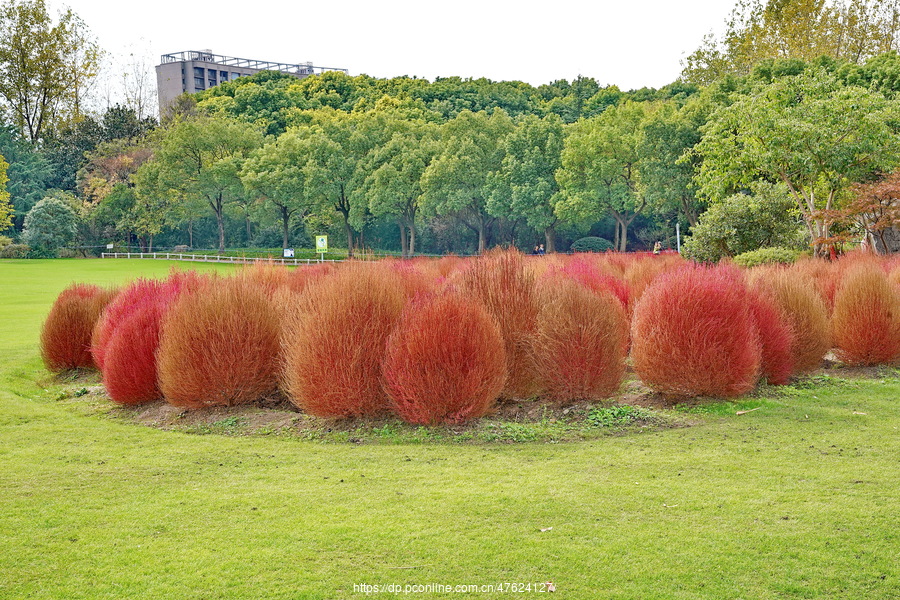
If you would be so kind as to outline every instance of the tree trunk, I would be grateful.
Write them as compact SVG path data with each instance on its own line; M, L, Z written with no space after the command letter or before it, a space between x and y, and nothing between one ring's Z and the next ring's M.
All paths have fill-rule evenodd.
M399 227L401 248L401 254L402 258L408 258L408 244L407 239L405 222L399 219L397 223Z
M149 241L148 252L151 253L153 252L153 236L152 233L149 237Z
M552 226L549 227L544 230L545 244L545 253L555 253L555 228Z
M249 247L251 243L251 221L248 214L245 217L246 231L247 247Z
M414 257L415 251L415 226L410 224L409 229L409 255Z
M348 215L342 211L345 233L347 238L348 254L348 258L354 258L354 248L353 231L349 223Z
M484 253L486 248L486 243L485 224L483 218L479 218L477 227L478 229L478 253L479 255Z
M224 212L223 200L221 192L214 199L209 201L209 203L215 214L217 219L219 238L219 254L224 254L225 248Z
M188 223L189 245L192 250L193 248L193 221L191 218L188 222Z
M290 216L289 212L285 206L280 207L281 212L283 229L283 249L288 248L289 240L289 220Z

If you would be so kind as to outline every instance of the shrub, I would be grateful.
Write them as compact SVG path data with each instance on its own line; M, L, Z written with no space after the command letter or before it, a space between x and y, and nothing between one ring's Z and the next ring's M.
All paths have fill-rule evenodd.
M90 350L92 332L104 308L116 294L115 290L104 289L97 286L82 284L74 284L65 289L56 299L43 325L41 333L41 354L45 365L50 371L57 372L79 368L96 368Z
M554 278L543 280L540 296L541 305L532 342L534 359L544 394L554 402L561 404L582 400L595 400L608 397L617 391L624 377L628 330L626 314L621 302L606 290L592 291L572 280Z
M296 314L288 319L283 337L284 359L283 385L292 402L307 413L323 417L369 416L389 411L390 403L381 383L381 367L387 338L399 318L405 302L404 291L388 270L379 270L371 263L351 263L343 265L334 274L319 279L301 297L301 305Z
M624 280L604 273L592 264L578 259L574 259L564 266L562 270L564 274L596 293L609 293L619 300L623 307L628 309L630 305L629 290Z
M632 330L632 355L636 372L645 383L664 393L679 396L737 396L752 390L757 380L761 359L761 350L757 330L751 312L744 283L731 269L694 267L663 274L653 282L636 305Z
M4 248L13 243L13 242L12 238L8 237L9 236L0 235L0 250L4 249Z
M814 284L810 279L793 270L780 270L770 272L766 278L756 278L756 288L770 299L790 328L792 340L791 349L794 373L799 374L806 373L818 367L831 346L831 333L828 312L823 300L814 290Z
M418 424L459 423L487 414L504 386L506 377L506 357L499 329L484 307L452 292L441 295L420 295L404 309L400 320L387 342L383 370L385 388L390 398L394 412L405 421Z
M21 239L34 250L52 251L74 241L77 235L78 217L70 204L60 197L48 196L36 203L26 214Z
M631 303L635 305L645 291L656 278L666 272L681 266L686 262L677 255L651 255L638 258L634 256L629 265L625 268L624 277L628 284Z
M572 252L605 252L614 250L613 243L604 238L590 236L581 238L572 243L570 248Z
M503 337L507 360L507 382L502 397L529 397L538 391L530 342L535 329L538 307L535 291L534 276L526 270L522 254L514 250L501 250L497 249L472 260L458 278L458 286L464 295L482 303L497 322Z
M793 339L790 325L775 305L771 299L751 289L748 298L750 302L751 313L758 331L761 345L761 375L767 379L768 383L775 385L786 385L793 371L793 356L791 350Z
M21 259L28 258L31 248L25 244L16 244L9 244L0 249L0 258L9 259Z
M797 250L779 247L769 247L745 252L734 257L733 262L737 265L742 267L749 268L764 264L790 264L797 260L799 253Z
M872 365L892 362L900 358L900 288L889 281L879 265L861 265L848 272L836 297L832 320L835 350L836 355L841 361L851 365Z
M104 385L111 399L119 404L136 405L154 401L163 396L158 383L157 360L157 351L159 346L161 322L167 308L164 302L160 300L139 305L116 328L108 342L105 353L106 359L102 373Z
M245 278L236 277L221 280L194 293L182 293L171 306L163 321L158 357L159 383L166 400L174 405L189 408L212 406L228 406L252 402L275 391L278 383L279 334L280 330L278 315L264 291Z

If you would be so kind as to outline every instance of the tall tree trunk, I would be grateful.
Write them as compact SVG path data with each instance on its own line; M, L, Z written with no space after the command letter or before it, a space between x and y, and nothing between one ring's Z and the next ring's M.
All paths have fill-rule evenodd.
M209 203L216 215L219 235L219 253L224 255L225 247L224 213L223 197L221 192L215 196L214 200L210 200Z
M188 223L189 245L192 250L194 245L193 242L193 219L189 219Z
M245 215L246 233L247 247L249 247L251 243L251 221L248 213Z
M545 242L545 249L546 253L555 253L555 240L556 236L555 227L551 226L546 228L544 232Z
M409 229L409 255L414 257L415 253L415 226L410 224Z
M149 243L148 252L151 253L153 252L153 236L152 233L149 237Z
M289 222L290 214L286 207L287 206L281 206L280 209L282 219L283 233L283 249L288 248L289 240Z
M484 219L479 217L477 226L478 232L478 253L479 255L484 253L486 248L486 236Z
M401 254L402 258L408 258L408 245L406 232L406 228L404 220L400 219L397 223L399 227L401 248Z

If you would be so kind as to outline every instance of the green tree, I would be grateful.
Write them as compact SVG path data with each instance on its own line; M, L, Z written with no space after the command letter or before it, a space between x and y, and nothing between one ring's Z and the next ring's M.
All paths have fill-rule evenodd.
M487 210L495 216L513 219L522 219L532 228L544 235L547 252L555 252L555 229L558 219L554 209L560 189L554 176L561 165L561 157L564 141L564 126L561 118L551 115L542 119L534 115L526 115L505 139L503 145L504 154L500 169L491 175L492 192L487 204Z
M83 21L70 9L63 11L55 22L48 13L43 0L21 0L6 2L0 9L0 96L13 114L17 125L32 143L42 139L47 131L72 118L76 120L81 116L83 95L91 80L96 76L99 64L100 51Z
M416 222L423 200L422 176L440 150L439 129L436 125L419 121L406 132L396 132L390 140L370 153L371 171L366 180L366 191L370 213L376 217L394 217L400 231L401 252L404 257L414 254L416 243Z
M795 203L787 187L783 184L772 184L764 182L757 182L751 185L750 193L740 193L732 195L714 204L700 216L699 222L691 229L691 236L685 241L684 250L686 255L696 260L707 262L715 262L724 257L733 257L743 253L761 248L778 247L802 249L809 241Z
M487 211L487 203L493 190L491 174L501 169L504 152L504 138L514 130L514 124L504 110L497 110L490 114L483 112L475 113L465 110L442 126L442 151L423 173L423 185L426 200L431 210L438 215L453 214L467 227L478 235L478 253L484 252L487 246L488 229L496 218Z
M725 35L720 40L711 35L705 37L700 48L685 59L683 77L694 83L707 84L727 74L747 75L756 64L765 59L792 58L810 61L824 55L858 64L873 56L896 49L900 30L900 13L895 0L845 0L830 2L823 0L739 0L727 21Z
M33 249L48 252L61 248L75 241L78 231L78 217L75 211L68 203L56 196L48 196L37 203L28 213L25 218L22 240Z
M262 133L252 125L228 119L207 117L199 117L191 120L177 122L161 134L160 147L153 160L143 164L142 169L159 169L158 186L188 198L202 198L213 212L217 220L219 253L225 250L225 206L244 191L239 175L244 159L264 142Z
M702 130L703 137L697 147L702 163L697 178L701 193L713 203L759 179L784 182L793 196L813 240L826 240L829 236L829 221L823 215L835 208L839 196L852 183L867 180L873 173L890 171L900 158L900 141L897 137L899 109L880 94L852 86L844 86L833 76L819 69L807 71L798 76L781 78L733 104L718 110ZM823 251L822 243L817 243L817 252Z
M629 226L647 205L648 198L641 177L645 152L646 133L644 127L650 108L642 103L627 102L621 105L609 108L597 117L580 121L570 126L562 154L562 166L556 175L562 192L556 207L557 214L565 221L598 220L609 214L616 222L614 243L618 251L626 251Z
M13 211L13 225L17 230L21 230L25 214L44 196L47 189L47 183L51 176L51 168L40 152L29 142L23 139L14 126L0 126L0 153L8 162L7 174L9 178L6 189L9 193Z
M8 183L7 170L8 164L4 159L3 155L0 153L0 232L4 231L12 226L12 220L13 208L10 202L10 194L7 190L7 181Z

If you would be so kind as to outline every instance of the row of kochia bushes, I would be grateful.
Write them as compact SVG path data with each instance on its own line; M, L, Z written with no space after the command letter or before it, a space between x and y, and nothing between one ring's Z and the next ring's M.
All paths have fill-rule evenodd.
M392 412L411 423L458 423L487 414L499 399L540 397L559 404L608 398L620 390L629 353L636 373L648 386L673 397L742 395L764 379L776 385L819 367L832 347L840 360L851 365L887 364L900 358L900 262L858 253L833 263L807 259L789 267L696 266L675 255L593 255L526 257L514 251L494 251L480 258L345 263L288 269L270 264L247 267L228 277L177 271L164 280L138 280L117 291L76 283L58 297L41 331L42 356L50 371L98 367L109 395L116 402L131 405L163 399L178 407L193 408L251 403L281 392L306 413L323 417L374 416Z

